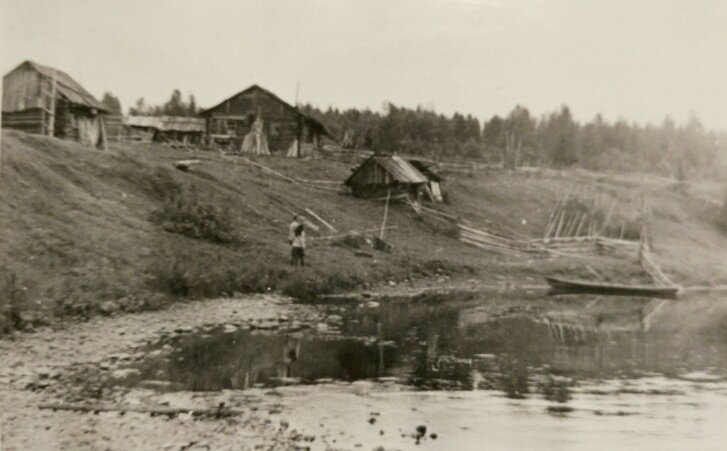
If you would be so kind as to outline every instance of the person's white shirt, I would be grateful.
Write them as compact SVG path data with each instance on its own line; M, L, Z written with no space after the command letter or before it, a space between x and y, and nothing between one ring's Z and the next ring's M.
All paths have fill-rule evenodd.
M291 242L294 240L295 236L294 232L295 230L300 224L297 220L293 220L289 227L289 241Z
M292 246L295 247L301 248L305 248L305 233L303 230L300 235L296 236L294 235L293 239L292 240Z

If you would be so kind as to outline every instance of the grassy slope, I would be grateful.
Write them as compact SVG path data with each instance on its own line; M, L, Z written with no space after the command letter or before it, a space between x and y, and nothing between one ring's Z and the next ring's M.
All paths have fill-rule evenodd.
M396 247L391 254L376 253L376 259L356 258L350 248L317 241L308 249L310 269L293 271L288 266L287 226L293 210L312 209L341 231L379 227L384 204L302 187L263 174L247 166L233 164L214 153L202 152L195 155L161 146L113 146L105 153L56 139L3 131L0 191L0 253L6 274L17 274L15 298L22 298L22 308L48 313L91 315L102 301L111 300L130 310L157 306L162 301L157 293L170 292L169 280L175 277L190 285L189 296L213 296L224 292L295 288L291 281L314 284L316 290L343 290L387 280L403 280L436 275L438 268L454 277L473 278L487 282L539 283L543 274L588 275L582 259L527 260L488 253L465 245L416 217L406 205L395 205L388 222L398 227L386 235ZM528 175L493 172L452 179L445 185L451 204L438 207L465 217L477 226L534 237L541 235L556 200L564 192L589 192L604 190L625 201L634 199L641 188L576 171L564 174L543 172ZM663 189L652 189L653 225L655 248L678 282L725 282L724 251L727 241L683 195ZM239 244L221 245L165 232L149 216L163 205L169 188L193 186L201 202L228 208ZM349 172L350 164L325 160L293 160L276 157L261 157L257 160L281 172L309 179L343 180ZM633 256L624 257L595 257L585 260L611 280L646 281ZM172 169L172 160L192 157L203 160L188 173ZM7 279L3 293L9 292Z

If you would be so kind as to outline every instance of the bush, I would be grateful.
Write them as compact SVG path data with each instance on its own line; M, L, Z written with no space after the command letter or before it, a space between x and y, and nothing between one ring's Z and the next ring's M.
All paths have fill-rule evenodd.
M193 187L186 190L171 194L165 201L162 208L152 213L151 220L160 225L165 231L196 239L200 239L216 243L230 243L239 242L234 230L231 216L227 208L221 208L216 205L200 202L196 191Z
M149 178L150 184L150 191L156 198L165 200L177 198L182 194L183 188L181 184L175 180L171 173L167 168L157 167Z

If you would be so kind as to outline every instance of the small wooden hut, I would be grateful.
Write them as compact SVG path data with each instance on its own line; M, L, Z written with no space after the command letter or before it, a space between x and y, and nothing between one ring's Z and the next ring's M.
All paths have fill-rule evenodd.
M106 148L106 134L104 116L109 113L108 109L65 72L27 60L3 77L2 127L16 129L28 132L75 140L86 145Z
M355 197L377 197L386 196L390 189L392 195L407 194L417 199L428 184L428 179L410 163L396 155L385 155L375 154L356 167L344 184L349 187Z
M223 143L236 150L242 150L245 137L259 132L254 126L262 127L262 133L271 153L282 152L294 157L303 156L307 150L321 146L322 137L331 135L320 121L306 115L271 92L257 85L253 85L199 114L205 119L205 134L208 144Z

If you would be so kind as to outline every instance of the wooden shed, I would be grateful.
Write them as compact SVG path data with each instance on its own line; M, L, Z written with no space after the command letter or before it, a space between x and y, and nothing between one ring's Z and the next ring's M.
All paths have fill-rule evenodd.
M106 134L104 116L110 111L65 72L27 60L3 77L2 127L16 129L27 132L75 140L89 146L106 147Z
M183 144L198 144L201 142L205 127L205 123L204 119L193 117L163 116L130 116L125 119L124 124L127 130L128 140L132 141L149 142L177 142Z
M358 166L344 183L352 190L352 194L356 197L374 197L385 196L390 189L393 194L408 194L417 199L428 183L428 179L410 163L396 155L381 155L375 154Z
M284 152L290 156L302 156L307 149L320 147L323 136L332 136L320 121L306 115L271 92L257 85L254 85L206 110L200 114L205 120L205 135L209 144L226 143L233 149L240 150L247 135L255 132L253 125L262 126L265 141L271 152Z

